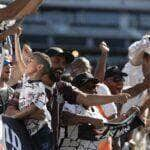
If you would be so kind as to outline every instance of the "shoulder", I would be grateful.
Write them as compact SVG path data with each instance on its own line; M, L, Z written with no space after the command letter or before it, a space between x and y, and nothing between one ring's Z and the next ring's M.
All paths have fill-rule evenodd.
M97 89L97 93L100 94L106 94L110 95L111 93L108 87L107 88L107 84L106 86L103 82L103 84L98 84Z

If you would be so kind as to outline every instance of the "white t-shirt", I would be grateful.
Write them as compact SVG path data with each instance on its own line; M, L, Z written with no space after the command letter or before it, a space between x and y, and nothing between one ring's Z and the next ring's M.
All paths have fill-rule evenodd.
M103 120L103 122L107 122L107 119L102 116L99 112L96 106L92 106L88 108L90 109L85 109L83 106L79 105L74 105L70 104L67 102L66 101L63 107L63 111L67 111L74 114L78 115L85 116L98 119Z
M23 85L21 89L19 100L19 109L20 111L25 109L31 105L33 102L39 109L44 110L45 116L46 116L44 120L28 119L24 119L25 125L30 135L34 135L35 134L46 124L51 128L51 116L47 109L46 104L48 101L48 99L45 92L45 86L42 82L38 81L29 81L28 78L24 78L23 81Z
M123 70L123 72L127 73L128 75L125 79L124 86L125 84L124 89L126 89L136 85L137 84L142 82L144 77L143 74L142 69L142 65L138 66L133 66L129 61L125 66ZM147 93L146 89L145 91L141 93L137 96L131 99L126 103L123 105L122 109L122 113L124 113L128 111L132 106L137 105L141 105L141 102L147 94Z
M117 114L117 108L115 104L116 103L107 103L109 104L101 105L107 117L108 115L108 117L114 114ZM104 84L98 84L97 88L97 92L98 94L111 95L111 93L108 87Z

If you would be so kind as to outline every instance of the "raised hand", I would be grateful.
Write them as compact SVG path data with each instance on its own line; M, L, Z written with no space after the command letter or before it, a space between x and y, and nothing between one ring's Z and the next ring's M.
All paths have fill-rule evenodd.
M108 46L105 41L102 41L99 45L100 50L101 48L102 53L108 53L110 50Z
M7 36L12 35L18 34L16 35L20 36L22 32L22 28L18 26L14 26L16 25L13 26L6 30L2 33L0 35L0 41L4 41L7 37Z
M22 33L22 28L19 26L15 25L11 27L7 30L4 32L8 35L6 36L10 35L14 35L17 34L19 37Z

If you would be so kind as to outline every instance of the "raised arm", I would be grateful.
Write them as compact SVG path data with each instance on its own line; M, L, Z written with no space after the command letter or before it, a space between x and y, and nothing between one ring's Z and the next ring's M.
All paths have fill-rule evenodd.
M104 80L106 68L107 57L109 50L109 48L105 42L101 42L99 46L99 48L101 51L101 55L98 61L98 63L96 67L95 74L94 73L95 78L99 79L100 82L103 82Z
M7 7L0 9L0 22L6 20L11 20L16 19L16 20L24 18L26 16L31 14L32 13L36 12L36 11L38 7L43 1L44 0L16 0L14 1L7 6Z
M6 30L1 33L0 36L0 41L3 41L8 37L6 36L18 34L20 33L20 31L19 27L14 25L15 26L12 26Z
M19 68L20 71L22 75L25 73L25 69L26 67L22 54L21 50L20 45L19 35L17 34L15 34L15 50L16 58Z

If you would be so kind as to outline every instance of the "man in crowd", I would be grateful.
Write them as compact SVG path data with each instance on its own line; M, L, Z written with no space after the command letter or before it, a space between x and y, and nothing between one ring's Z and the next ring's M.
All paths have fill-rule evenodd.
M7 85L7 81L10 79L11 71L11 66L12 68L11 64L11 60L8 59L10 58L5 58L3 63L3 67L0 79L0 114L5 112L6 111L9 100L9 98L13 95L13 91L14 92L12 88Z
M136 82L142 82L143 78L149 82L150 78L150 47L149 36L143 36L143 38L139 41L135 42L130 46L128 50L129 52L129 62L128 62L123 70L124 70L124 72L128 73L128 77L125 78L125 85L128 86L132 86L136 84L138 83ZM122 112L126 112L132 105L139 105L141 100L147 95L149 90L148 89L144 91L143 94L139 95L123 106Z
M113 67L108 67L105 74L105 77L104 82L106 86L107 84L107 86L111 92L113 94L117 94L122 92L123 87L124 77L128 76L127 75L126 73L121 72L121 70L116 66L111 66ZM117 111L119 114L121 110L121 106L117 106Z
M47 51L46 49L46 54L50 57L52 64L52 69L55 75L55 79L56 81L60 80L61 76L64 72L66 67L71 64L74 59L74 57L69 51L65 51L61 48L57 47L50 47Z
M128 73L128 77L125 80L125 85L128 86L132 86L136 84L138 83L136 82L142 82L143 78L145 81L145 82L149 82L150 78L150 46L149 35L144 35L141 40L135 42L130 46L128 50L129 54L129 61L125 66L123 70L124 70L124 72ZM140 94L136 97L130 100L130 101L123 105L122 112L124 113L134 105L141 105L141 101L146 97L150 95L149 88L150 87L147 87L144 92ZM146 146L150 145L145 142L150 140L146 140L147 134L149 132L145 133L142 128L142 130L140 131L135 131L135 133L133 137L134 140L133 141L136 148L140 146L142 149L146 149ZM145 115L145 123L148 117L149 119L149 115L148 108L145 112L144 117ZM140 134L140 139L139 137Z

